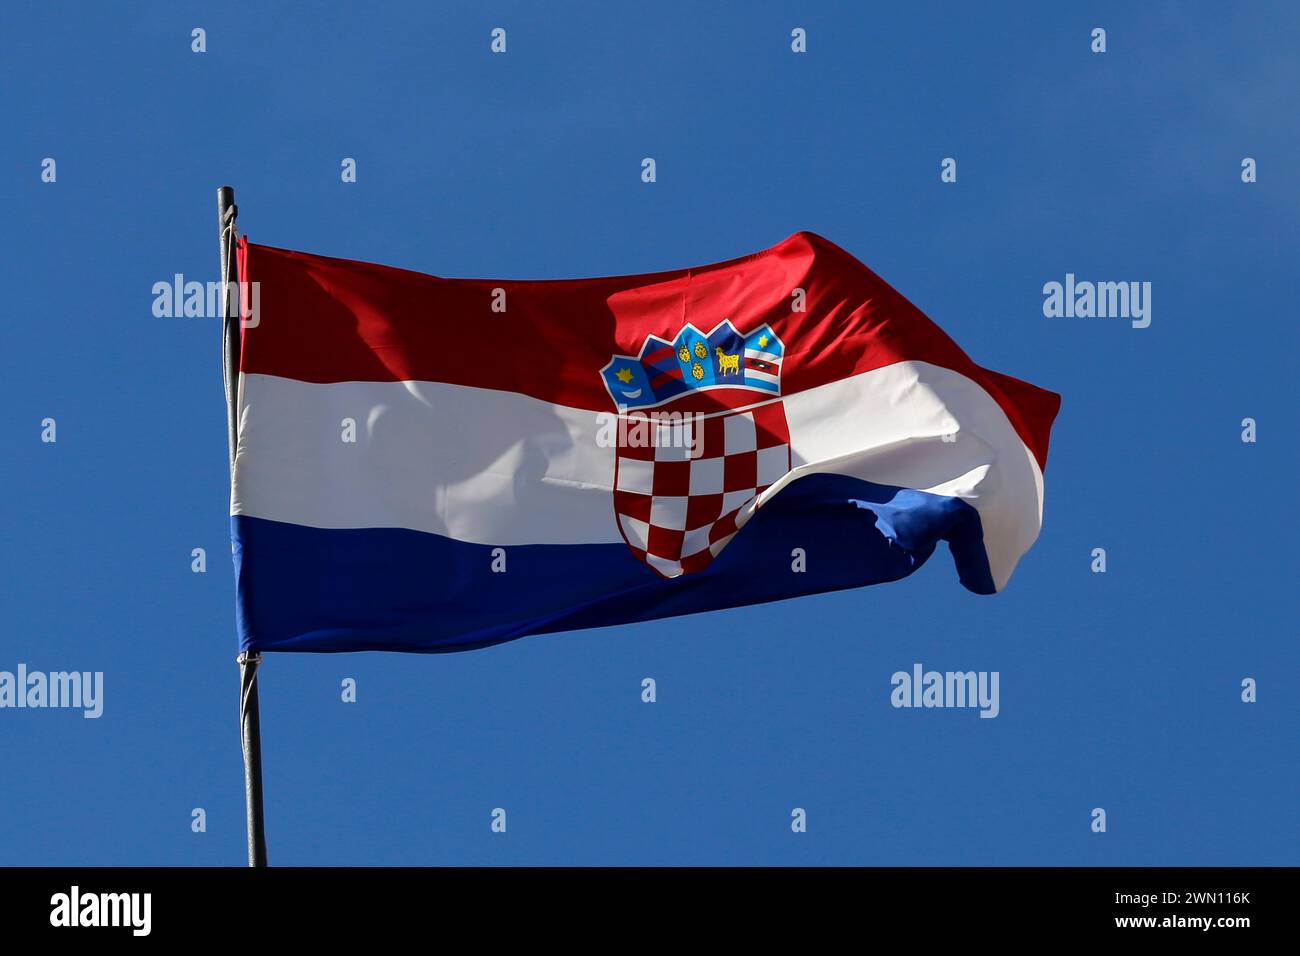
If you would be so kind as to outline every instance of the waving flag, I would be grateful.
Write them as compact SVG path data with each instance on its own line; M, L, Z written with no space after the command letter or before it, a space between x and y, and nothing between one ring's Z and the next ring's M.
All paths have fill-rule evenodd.
M627 623L896 580L911 573L946 541L962 585L981 594L1001 590L1040 529L1048 438L1059 396L975 365L942 331L869 269L819 236L801 232L763 253L714 265L647 275L556 281L462 280L240 243L240 280L257 284L241 339L238 440L231 507L241 646L248 651L456 651L540 633Z

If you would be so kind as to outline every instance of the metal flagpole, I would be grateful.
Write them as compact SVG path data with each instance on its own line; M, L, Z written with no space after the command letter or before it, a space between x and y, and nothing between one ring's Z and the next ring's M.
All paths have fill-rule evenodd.
M217 190L219 237L224 310L222 333L222 355L223 377L227 406L229 457L232 482L238 435L238 374L240 350L240 302L236 280L235 242L237 210L233 187L223 186ZM257 685L257 673L262 660L260 654L243 652L236 657L240 668L240 708L241 742L244 763L249 867L267 866L261 773L260 727Z

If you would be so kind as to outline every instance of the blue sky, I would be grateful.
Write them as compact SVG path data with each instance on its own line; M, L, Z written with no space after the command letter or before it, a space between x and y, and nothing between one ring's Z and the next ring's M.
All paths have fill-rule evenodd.
M305 655L269 657L261 675L269 858L283 864L1297 864L1296 521L1295 281L1300 17L1294 5L1183 3L1095 6L911 4L389 4L325 13L308 4L11 4L0 10L1 163L9 302L0 408L7 532L0 540L0 669L103 670L105 714L0 709L0 864L240 864L244 851L224 414L215 321L152 316L153 282L217 277L214 188L235 185L242 228L254 241L454 276L549 278L644 272L716 261L767 247L804 228L850 250L924 310L981 363L1063 394L1047 472L1045 530L1002 595L981 598L962 589L946 552L900 583L675 621L540 637L455 656ZM890 674L914 665L1001 672L1001 715L891 709ZM1041 286L1065 277L1152 282L1152 324L1043 317ZM508 54L490 55L489 30L507 29ZM508 833L489 832L492 808L508 809ZM808 54L790 52L791 28L808 30ZM808 833L790 832L791 807L807 809ZM1091 808L1107 808L1108 833L1090 832ZM358 680L358 703L339 702L342 678ZM208 573L190 573L192 548L208 550ZM358 182L340 183L341 158L357 159ZM957 158L958 182L939 182L942 158ZM1258 703L1240 702L1242 678L1258 680ZM1241 182L1242 157L1258 160L1258 183ZM57 444L39 441L44 417L58 420ZM1107 574L1089 572L1094 547L1107 549ZM640 703L645 676L658 680L658 703ZM208 53L190 52L192 28L206 28ZM644 156L656 158L658 182L639 181ZM1107 53L1089 52L1095 26L1107 29ZM57 159L57 183L41 183L42 158ZM207 833L190 832L192 808L207 810ZM1245 416L1258 420L1258 442L1239 440Z

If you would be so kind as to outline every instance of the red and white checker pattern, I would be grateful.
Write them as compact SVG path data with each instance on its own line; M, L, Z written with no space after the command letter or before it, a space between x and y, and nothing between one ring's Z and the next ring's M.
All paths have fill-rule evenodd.
M617 452L614 495L615 512L624 538L635 555L666 578L704 569L752 514L751 502L790 470L789 434L782 403L775 401L745 410L697 418L687 415L680 424L650 422L637 429L631 417ZM699 447L691 449L692 429L702 425ZM634 436L651 436L646 447L631 447Z

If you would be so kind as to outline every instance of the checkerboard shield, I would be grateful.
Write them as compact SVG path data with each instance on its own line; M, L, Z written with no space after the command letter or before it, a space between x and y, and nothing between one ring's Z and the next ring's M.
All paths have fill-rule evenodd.
M733 409L697 414L674 412L670 408L627 414L619 432L613 498L620 530L633 554L666 579L703 570L754 513L758 496L789 472L791 465L788 428L782 402L776 399Z

